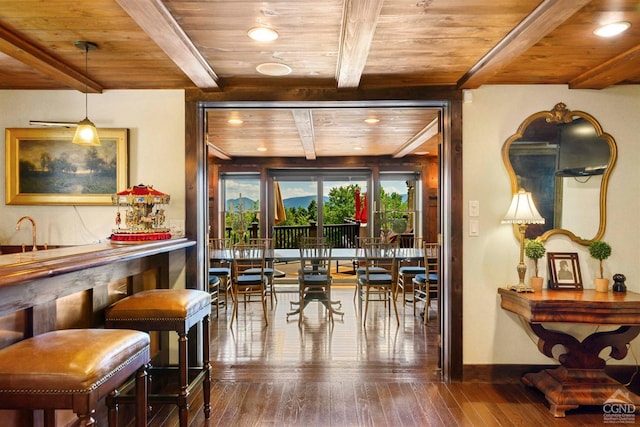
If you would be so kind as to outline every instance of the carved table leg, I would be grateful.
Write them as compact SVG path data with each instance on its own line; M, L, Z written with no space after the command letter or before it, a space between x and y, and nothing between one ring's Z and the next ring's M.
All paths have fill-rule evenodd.
M581 342L569 335L561 332L548 330L539 324L530 324L531 329L539 338L538 347L543 354L553 358L552 349L557 345L563 346L567 351L558 358L562 365L555 369L546 369L540 372L526 374L521 381L526 385L535 387L544 393L550 405L550 410L555 417L564 417L566 410L574 409L581 405L603 405L609 398L626 399L630 403L640 405L640 397L628 391L623 385L606 375L604 369L606 362L598 356L603 348L612 347L610 356L619 360L627 355L627 344L640 333L640 327L623 326L614 331L594 333Z

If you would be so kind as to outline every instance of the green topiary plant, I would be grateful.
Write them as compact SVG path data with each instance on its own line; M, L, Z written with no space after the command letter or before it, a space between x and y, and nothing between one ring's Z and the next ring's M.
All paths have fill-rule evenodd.
M535 277L539 277L538 274L538 263L539 259L543 257L546 251L544 245L541 241L537 240L531 240L527 239L525 243L525 255L534 261L534 265Z
M611 246L607 243L603 241L594 241L589 245L588 249L591 256L599 261L600 278L603 278L604 275L603 270L603 260L607 259L611 254Z

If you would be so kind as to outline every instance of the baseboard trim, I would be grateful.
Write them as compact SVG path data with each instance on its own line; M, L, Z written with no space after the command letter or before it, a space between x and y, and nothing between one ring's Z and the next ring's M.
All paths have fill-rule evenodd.
M491 383L518 383L523 375L527 373L556 368L558 365L554 364L544 365L499 364L493 364L491 365L463 365L463 381L468 382ZM620 382L624 384L629 383L629 389L635 392L640 389L640 374L633 376L638 368L634 365L609 365L605 370L608 375Z

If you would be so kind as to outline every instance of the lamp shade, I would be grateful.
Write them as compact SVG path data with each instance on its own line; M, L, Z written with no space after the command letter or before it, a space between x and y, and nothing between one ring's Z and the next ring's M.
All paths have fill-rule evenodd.
M101 145L97 130L95 126L89 119L85 117L85 119L79 122L74 136L72 140L72 143L84 146L99 146Z
M509 208L502 221L503 224L544 224L545 220L538 211L534 203L530 192L526 192L521 188L518 193L514 194Z

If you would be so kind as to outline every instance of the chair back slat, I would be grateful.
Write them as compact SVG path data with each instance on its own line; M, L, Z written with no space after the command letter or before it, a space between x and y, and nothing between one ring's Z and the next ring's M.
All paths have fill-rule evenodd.
M244 274L244 271L251 269L256 269L262 277L264 277L265 259L265 246L260 244L236 244L233 248L233 263L234 277Z
M306 244L300 247L300 274L321 274L326 275L328 280L330 279L330 266L332 249L330 245L327 245L321 242L314 243L307 242Z
M397 252L397 246L393 243L382 240L375 240L364 245L365 264L364 267L366 279L369 282L371 275L385 273L391 276L391 280L395 281L397 277L397 260L396 256Z

